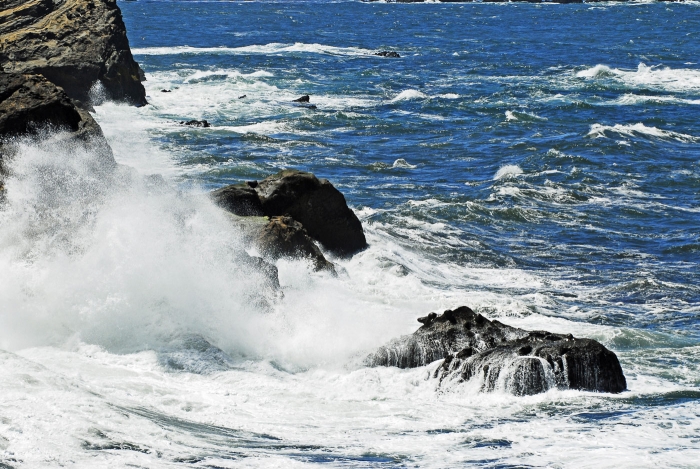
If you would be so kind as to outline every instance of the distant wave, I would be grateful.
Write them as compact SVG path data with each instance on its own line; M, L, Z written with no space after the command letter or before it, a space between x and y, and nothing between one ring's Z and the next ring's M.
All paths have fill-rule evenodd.
M509 179L514 178L518 176L523 174L523 170L517 165L505 165L498 170L494 176L493 180Z
M641 86L650 87L667 91L695 91L700 90L700 70L694 69L673 69L666 67L648 66L641 62L636 71L619 69L600 64L582 71L576 73L576 77L591 79L610 78L618 80L630 86Z
M407 100L424 99L428 98L428 96L420 91L416 90L408 89L410 90L404 90L391 100L391 102L395 102Z
M337 47L318 44L294 43L295 44L271 43L270 44L245 46L233 48L225 47L207 47L203 48L186 46L164 47L132 48L133 55L177 55L184 54L199 55L203 54L226 55L249 54L280 54L300 52L305 53L313 53L346 56L373 56L376 51L366 49L351 47Z
M676 132L660 129L656 127L648 127L641 123L627 125L617 124L612 126L608 126L600 124L593 124L587 136L594 138L607 138L606 133L610 132L629 137L636 137L640 136L649 137L667 140L673 140L685 143L693 143L700 142L700 138L694 136Z
M618 106L629 105L634 105L650 103L656 103L683 104L700 105L700 99L685 99L672 96L649 96L627 93L614 100L601 103L604 105Z

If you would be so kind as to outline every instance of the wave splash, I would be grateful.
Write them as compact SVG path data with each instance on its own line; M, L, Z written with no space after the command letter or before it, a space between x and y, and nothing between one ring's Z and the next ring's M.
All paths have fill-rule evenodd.
M636 71L618 69L600 64L576 73L576 77L588 79L600 79L609 78L617 80L631 87L645 87L663 91L680 92L700 91L700 70L692 69L672 69L668 67L650 66L640 62Z

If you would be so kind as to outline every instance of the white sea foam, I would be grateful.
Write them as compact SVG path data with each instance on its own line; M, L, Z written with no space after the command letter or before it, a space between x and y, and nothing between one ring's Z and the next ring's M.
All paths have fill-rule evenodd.
M410 169L414 169L418 166L408 163L405 159L402 158L398 158L400 159L395 160L392 166L394 168Z
M700 138L690 135L672 131L660 129L656 127L649 127L641 123L627 125L619 124L611 126L599 124L593 124L587 136L594 138L608 138L608 133L613 133L624 136L636 138L640 137L649 138L654 138L666 140L673 140L685 143L695 143L700 142Z
M410 100L414 100L425 99L429 97L427 95L417 90L409 89L410 90L405 90L400 93L389 101L396 102Z
M255 54L278 54L301 53L313 53L344 56L372 56L376 51L353 47L338 47L319 44L293 43L295 44L272 43L260 45L252 45L232 48L228 47L193 47L187 46L165 47L132 48L132 54L137 55L179 55L184 54L197 55L201 54L224 55Z
M667 67L655 66L648 66L644 63L640 63L636 71L619 69L600 64L576 73L577 77L589 79L611 78L622 82L633 87L644 87L658 90L679 92L686 91L696 91L700 90L700 70L694 69L672 69Z
M493 179L496 180L515 178L516 177L523 174L523 170L517 165L504 165L495 174Z

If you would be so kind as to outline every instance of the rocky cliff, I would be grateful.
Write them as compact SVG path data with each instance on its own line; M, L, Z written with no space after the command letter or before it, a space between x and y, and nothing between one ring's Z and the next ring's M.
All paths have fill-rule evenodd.
M141 71L131 54L124 24L116 0L3 0L0 7L0 69L9 74L41 74L50 81L64 89L69 97L86 103L91 87L97 82L102 83L107 98L137 105L146 105L145 91L140 79Z

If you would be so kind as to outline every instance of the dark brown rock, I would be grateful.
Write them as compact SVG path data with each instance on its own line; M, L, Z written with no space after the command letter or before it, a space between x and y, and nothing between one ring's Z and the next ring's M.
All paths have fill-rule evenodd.
M302 224L310 237L320 242L322 246L337 255L344 256L352 255L367 246L366 240L360 221L347 204L343 195L327 180L317 178L311 173L294 170L284 170L260 182L255 189L262 205L265 216L274 216L289 215Z
M365 361L368 366L395 366L406 368L422 366L440 359L445 359L434 375L440 378L440 386L444 388L478 378L482 391L493 391L501 386L507 391L517 395L535 394L555 388L617 393L626 389L626 381L617 356L595 340L574 338L571 334L556 334L543 331L528 331L508 326L497 321L492 321L464 306L453 310L448 310L439 316L428 316L418 320L424 323L414 334L397 339L368 356Z
M228 211L239 216L264 216L262 205L254 188L245 182L240 184L230 185L211 192L211 195L216 204Z
M95 152L96 158L102 158L115 165L112 154L99 126L88 112L78 107L77 103L69 98L63 90L40 75L12 75L0 72L0 145L12 137L19 137L49 131L60 131L69 132L68 137L78 140ZM5 144L0 149L0 161L7 150Z
M97 82L102 83L107 98L139 105L147 104L140 76L142 72L132 56L120 10L115 0L4 0L0 7L0 69L15 75L26 74L42 74L50 81L63 88L68 96L87 103L91 88Z
M277 259L281 257L290 257L305 258L311 260L314 265L315 270L325 270L335 273L334 266L331 262L327 261L323 254L306 232L303 226L297 221L290 217L281 216L271 218L270 222L263 228L257 240L257 244L265 254L273 259Z

